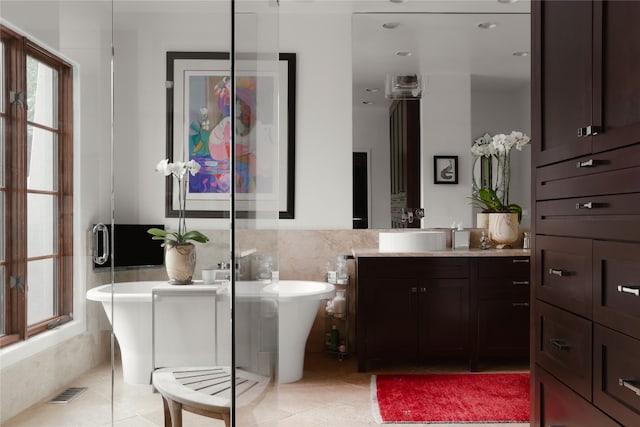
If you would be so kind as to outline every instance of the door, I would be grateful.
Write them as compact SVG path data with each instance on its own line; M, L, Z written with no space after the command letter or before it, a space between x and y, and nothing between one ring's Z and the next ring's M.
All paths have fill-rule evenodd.
M352 192L353 202L353 229L365 229L369 228L369 205L368 164L368 153L364 152L353 152L353 188Z
M403 209L416 209L420 207L420 102L416 100L395 100L390 107L390 152L391 194L391 228L420 228L420 220L407 221L403 219Z
M601 131L593 138L594 153L640 142L640 79L640 63L637 59L640 55L640 44L636 42L640 37L640 28L637 24L640 20L640 2L630 1L594 2L594 84L597 85L594 94L594 123L601 127Z
M540 113L533 116L541 118L532 123L535 142L534 147L535 165L540 166L591 153L591 136L582 136L584 129L591 124L592 84L592 2L558 1L545 2L532 2L534 21L532 42L535 55L533 59L533 108Z

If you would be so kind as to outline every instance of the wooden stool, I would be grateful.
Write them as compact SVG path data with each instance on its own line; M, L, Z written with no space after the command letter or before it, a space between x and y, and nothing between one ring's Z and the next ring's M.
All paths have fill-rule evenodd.
M226 426L230 427L231 375L229 367L216 367L202 368L183 367L179 368L165 368L154 371L152 377L152 384L161 395L163 399L165 427L182 427L182 410L209 417L223 420ZM268 378L236 369L236 404L241 400L246 403L254 399L262 393L268 383Z

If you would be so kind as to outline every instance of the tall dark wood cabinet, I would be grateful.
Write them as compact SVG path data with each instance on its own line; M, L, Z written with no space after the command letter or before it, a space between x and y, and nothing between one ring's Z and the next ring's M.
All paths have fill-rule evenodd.
M640 426L640 77L640 1L532 1L533 102L532 121L534 206L533 279L531 320L532 426L594 426Z
M420 100L394 100L389 109L390 141L390 177L391 193L390 197L391 213L391 228L420 228L422 221L416 220L411 222L403 221L402 214L402 209L415 209L420 208L420 121Z

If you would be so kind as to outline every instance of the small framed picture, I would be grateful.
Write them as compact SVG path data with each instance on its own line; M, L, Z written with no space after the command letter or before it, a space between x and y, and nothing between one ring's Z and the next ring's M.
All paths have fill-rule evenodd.
M458 184L458 156L434 156L434 184Z

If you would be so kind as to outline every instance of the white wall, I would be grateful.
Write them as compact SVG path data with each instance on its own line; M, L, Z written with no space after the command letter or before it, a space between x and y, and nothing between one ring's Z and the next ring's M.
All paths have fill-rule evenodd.
M471 206L468 198L471 194L471 157L470 149L471 119L471 90L470 76L465 74L451 75L427 75L425 91L421 103L422 199L425 215L422 227L447 227L454 223L467 227L473 226L471 215ZM434 155L451 155L458 156L458 184L435 184L433 174Z
M352 145L351 32L351 15L317 14L308 15L292 14L281 14L280 19L280 51L297 53L298 69L297 92L296 179L296 219L280 221L279 228L284 229L352 229Z
M491 90L484 87L472 88L471 102L472 108L472 141L487 132L492 135L500 133L507 134L514 130L521 131L530 136L530 85L500 90ZM531 191L530 187L531 177L530 165L531 145L529 144L521 152L513 150L511 156L511 166L512 176L510 186L510 202L518 204L523 208L523 215L521 227L530 227L530 207Z
M391 227L390 186L390 158L389 135L389 114L387 106L373 105L358 105L353 108L353 151L367 151L369 155L370 168L369 172L370 184L370 203L371 209L369 221L369 228L375 228L386 229Z

